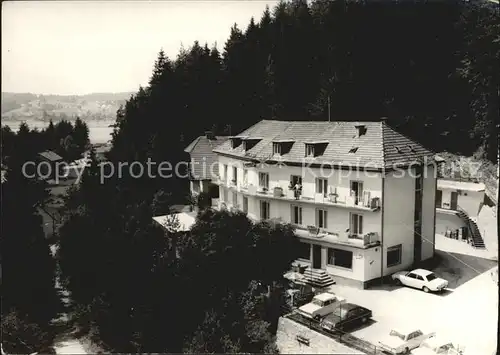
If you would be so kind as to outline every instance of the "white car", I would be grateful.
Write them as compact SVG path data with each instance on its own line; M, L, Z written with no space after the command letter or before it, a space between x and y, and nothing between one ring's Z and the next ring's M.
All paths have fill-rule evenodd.
M333 312L340 304L340 303L345 301L345 298L340 297L332 293L322 293L313 297L311 302L302 306L298 309L298 313L302 315L307 318L310 318L318 320L327 315Z
M434 336L424 341L419 348L414 349L410 354L417 355L462 355L464 350L463 348L456 346L451 342L446 339L439 337Z
M424 269L416 269L412 271L401 271L396 273L392 275L392 279L398 284L419 289L425 292L431 291L436 292L441 291L448 287L448 281L438 277L432 272Z
M378 343L378 347L380 347L383 352L394 355L405 354L410 354L410 351L414 349L419 347L426 339L435 335L435 333L424 334L421 330L411 328L399 327L399 328L391 330L389 334L384 337Z

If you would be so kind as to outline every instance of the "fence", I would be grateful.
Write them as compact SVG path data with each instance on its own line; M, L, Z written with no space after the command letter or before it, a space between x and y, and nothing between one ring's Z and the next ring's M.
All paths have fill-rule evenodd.
M386 355L381 349L369 342L365 340L356 337L349 333L340 330L330 331L325 329L320 326L319 322L311 319L307 319L296 312L292 312L285 315L285 317L297 323L307 327L319 333L335 340L342 344L352 348L363 352L367 354L374 355Z

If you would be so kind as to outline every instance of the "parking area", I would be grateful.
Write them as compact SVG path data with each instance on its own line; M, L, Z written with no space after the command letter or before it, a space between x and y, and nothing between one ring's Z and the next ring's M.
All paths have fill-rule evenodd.
M346 298L348 302L359 304L372 310L373 314L373 321L370 325L351 333L355 336L375 344L389 333L391 329L399 326L419 328L425 333L430 332L435 332L448 338L464 347L466 355L485 354L493 354L496 349L497 338L498 286L492 279L491 270L497 265L494 261L469 257L464 260L464 256L438 251L439 264L433 269L438 275L450 281L450 288L440 294L425 293L419 290L391 285L383 285L367 290L361 290L346 286L336 285L331 286L331 290L335 293Z

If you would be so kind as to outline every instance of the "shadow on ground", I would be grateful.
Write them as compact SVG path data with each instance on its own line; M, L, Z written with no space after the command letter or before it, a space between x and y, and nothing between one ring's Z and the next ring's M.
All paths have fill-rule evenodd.
M430 270L434 271L438 276L448 280L449 284L448 288L455 289L474 278L498 265L496 261L469 255L447 252L436 250L435 257L430 261L426 263L425 267Z

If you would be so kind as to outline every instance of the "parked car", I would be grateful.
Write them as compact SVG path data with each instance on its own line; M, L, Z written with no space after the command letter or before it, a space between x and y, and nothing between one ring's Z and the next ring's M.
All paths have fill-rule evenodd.
M410 354L410 351L414 349L419 347L425 340L435 335L435 333L424 334L421 330L415 329L405 329L400 327L396 329L391 330L389 334L383 339L378 343L380 348L386 353L394 355L405 354Z
M335 329L342 330L354 327L358 325L365 324L372 316L372 311L368 309L358 305L350 303L343 303L331 313L323 318L320 323L321 327L327 330L332 331L337 330Z
M425 292L433 291L434 292L441 291L448 287L448 281L438 277L432 272L424 269L416 269L412 271L401 271L396 273L392 275L392 279L398 284L419 289L423 290Z
M424 341L421 346L415 349L411 353L414 355L434 355L438 354L443 355L463 355L464 349L454 345L453 343L449 341L444 338L436 337L434 336Z
M302 306L298 309L298 313L305 317L314 319L318 320L327 315L333 312L345 299L335 294L326 292L314 296L311 302Z

